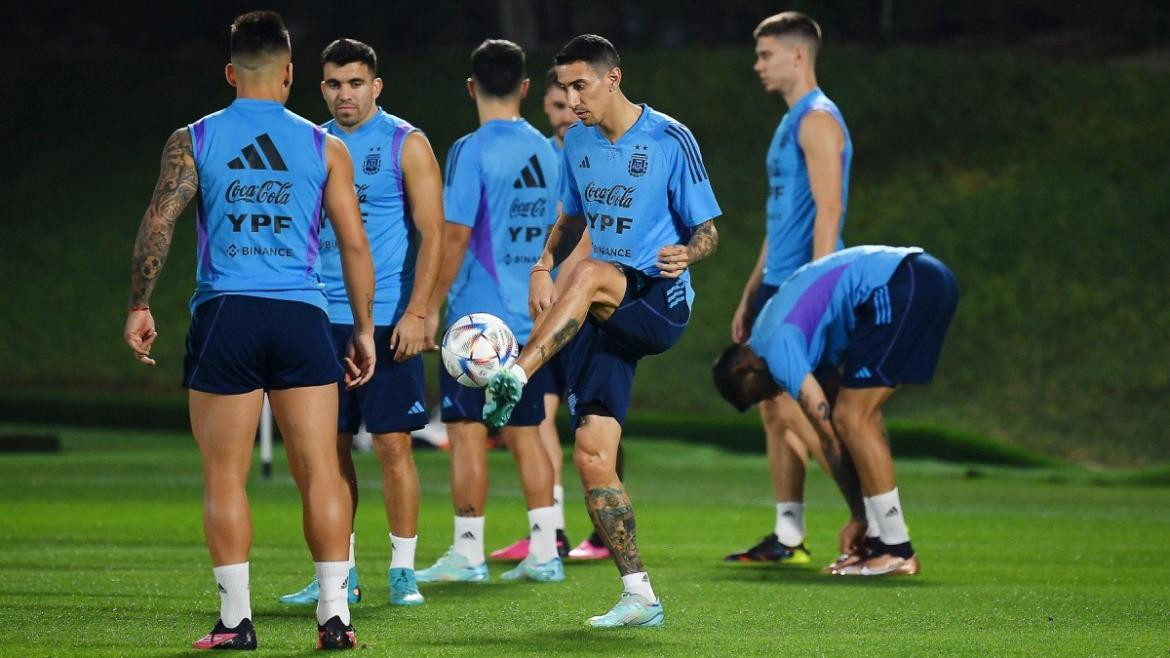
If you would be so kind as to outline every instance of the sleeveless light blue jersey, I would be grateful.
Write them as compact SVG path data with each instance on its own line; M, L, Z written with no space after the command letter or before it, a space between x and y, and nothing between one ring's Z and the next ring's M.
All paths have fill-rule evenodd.
M785 115L774 133L766 158L769 189L766 205L766 233L768 244L763 281L766 285L779 285L791 273L812 259L816 207L811 190L805 157L798 140L802 120L811 112L826 112L836 120L844 134L844 146L842 154L842 211L839 224L836 250L844 246L839 234L844 228L848 201L849 179L853 149L850 134L839 109L819 88L815 88L796 102Z
M398 323L408 303L415 273L417 242L413 240L414 224L404 190L401 157L406 137L418 129L402 119L389 114L379 108L376 114L350 134L331 120L322 126L327 132L340 138L349 149L355 168L355 186L372 255L375 274L374 321L377 326L388 326ZM332 224L324 218L321 230L320 272L328 300L328 314L331 322L337 324L353 324L352 312L345 287L338 244Z
M652 277L661 276L656 264L658 251L666 245L687 244L694 227L721 214L696 142L690 131L679 122L643 104L641 115L631 128L614 143L605 138L598 127L576 123L566 131L562 163L565 182L562 191L563 212L586 218L595 259L620 263L641 271ZM688 270L680 277L686 286L688 304L694 300Z
M753 327L748 346L766 362L771 373L781 388L796 398L805 376L822 364L837 366L856 322L855 308L865 302L873 291L887 283L897 267L908 255L923 252L918 247L858 246L836 252L803 266L786 279L760 312Z
M325 308L325 295L317 270L319 217L327 171L324 151L326 132L273 101L237 98L229 107L207 116L189 126L199 181L197 204L197 253L196 290L190 302L192 312L199 303L223 294L238 294L304 302Z
M487 121L477 130L456 141L447 156L444 204L447 221L473 228L468 249L448 296L447 324L470 312L485 312L498 316L507 324L521 344L527 341L533 324L528 311L529 270L541 255L549 226L555 222L559 185L559 170L555 153L545 137L523 119Z

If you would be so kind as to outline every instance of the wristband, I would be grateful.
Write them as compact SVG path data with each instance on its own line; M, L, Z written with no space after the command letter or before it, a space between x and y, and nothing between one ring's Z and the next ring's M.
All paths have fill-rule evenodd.
M405 314L414 316L425 321L425 316L418 314L408 310L404 310Z
M551 273L549 268L539 264L534 265L530 270L530 276L538 272L542 272Z
M128 308L129 312L146 311L150 311L150 307L146 305L133 305Z

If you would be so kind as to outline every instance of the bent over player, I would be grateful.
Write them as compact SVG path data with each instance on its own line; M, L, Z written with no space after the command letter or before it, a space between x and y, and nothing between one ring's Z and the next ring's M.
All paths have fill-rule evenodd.
M140 362L154 365L149 353L156 334L147 303L170 246L175 222L191 198L197 198L197 287L192 300L183 383L188 388L192 430L204 464L204 527L221 602L220 615L211 633L194 643L196 649L255 649L256 637L251 620L248 560L253 528L245 490L264 393L268 392L303 505L304 531L322 593L317 605L318 648L352 648L355 639L347 601L347 540L351 528L350 505L336 455L337 385L344 371L330 339L324 290L317 271L319 213L322 205L330 216L339 243L346 287L355 324L347 354L344 374L347 385L357 387L370 379L375 365L372 263L354 190L352 164L344 144L310 122L284 109L292 80L290 34L276 12L252 12L236 18L231 30L231 59L225 75L238 94L233 104L173 133L164 150L160 177L135 241L131 299L124 337Z
M863 503L867 516L878 524L877 538L869 540L869 553L835 565L831 573L846 575L918 574L920 567L906 528L889 447L884 435L883 406L900 384L927 384L933 377L943 341L957 305L959 287L947 266L918 248L859 246L837 252L800 268L784 282L756 319L749 342L728 347L714 366L715 383L723 397L740 411L783 390L796 399L826 445L842 441L848 453L833 475L852 508ZM812 372L820 365L841 370L841 383L835 402L831 403ZM851 542L860 545L861 536Z
M562 213L531 273L529 303L537 325L516 364L491 380L483 415L490 426L505 423L528 382L558 351L567 346L567 398L575 429L574 461L582 480L592 521L611 551L625 587L620 599L608 613L590 618L589 624L596 627L662 625L664 614L638 551L633 507L616 472L616 454L628 408L636 364L642 357L667 351L681 336L690 319L693 297L688 266L712 254L718 241L714 218L721 214L694 138L685 126L647 106L631 103L621 91L622 71L616 50L608 40L593 34L574 37L555 57L558 79L580 122L566 131L562 165L565 177ZM592 243L592 257L575 266L559 295L549 273L571 253L587 229Z

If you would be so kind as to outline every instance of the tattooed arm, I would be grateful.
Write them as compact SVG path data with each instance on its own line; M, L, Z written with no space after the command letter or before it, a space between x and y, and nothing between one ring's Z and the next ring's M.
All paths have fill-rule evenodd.
M193 158L190 134L186 128L180 128L171 135L163 149L159 176L152 198L142 219L134 245L131 288L128 317L124 329L124 339L139 361L149 366L156 363L148 354L157 335L149 309L150 296L169 252L176 221L198 190L198 176Z
M695 227L688 245L669 245L664 247L659 251L657 265L664 278L678 278L689 266L702 260L714 252L718 242L718 233L713 219L704 222Z
M855 466L836 433L832 424L831 408L824 391L810 372L802 383L798 398L799 404L819 435L826 460L829 465L831 474L850 509L853 519L864 522L866 517L861 486Z

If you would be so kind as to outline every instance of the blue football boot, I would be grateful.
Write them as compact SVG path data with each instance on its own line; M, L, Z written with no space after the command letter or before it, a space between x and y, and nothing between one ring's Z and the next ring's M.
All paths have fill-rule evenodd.
M560 582L565 579L563 563L560 557L555 557L543 563L538 564L530 554L513 569L501 575L501 580L510 581L529 580L539 582Z
M653 627L662 626L664 622L664 612L661 602L651 602L641 595L630 592L623 592L618 602L606 614L591 617L587 621L588 625L595 628L609 628L626 626L643 627Z
M315 578L300 591L279 597L279 602L286 605L303 605L316 604L319 599L319 583ZM361 590L355 566L349 570L348 579L348 602L351 606L361 601Z
M415 606L424 604L424 598L418 590L414 569L402 568L390 568L387 575L388 579L390 601L391 605L410 606Z
M429 583L434 582L485 582L489 580L489 573L486 561L476 565L471 565L465 556L454 551L452 546L432 567L415 572L417 582Z

